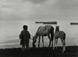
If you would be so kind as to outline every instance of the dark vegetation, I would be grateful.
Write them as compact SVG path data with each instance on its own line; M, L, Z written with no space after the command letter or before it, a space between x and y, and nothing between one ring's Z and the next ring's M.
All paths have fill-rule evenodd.
M62 51L62 47L58 47L58 48L54 50L51 48L46 47L42 48L30 48L30 50L28 50L26 49L24 53L21 49L22 48L18 48L4 49L0 49L0 57L78 57L78 46L68 46L67 45L66 50L63 54Z

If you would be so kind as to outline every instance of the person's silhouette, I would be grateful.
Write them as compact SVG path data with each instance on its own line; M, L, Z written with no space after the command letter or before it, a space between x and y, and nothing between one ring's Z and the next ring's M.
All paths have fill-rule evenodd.
M28 32L28 27L29 26L25 25L24 24L23 29L20 34L19 37L21 40L20 45L22 45L22 50L25 51L25 46L26 46L28 50L29 48L29 40L31 36L30 35L29 30Z

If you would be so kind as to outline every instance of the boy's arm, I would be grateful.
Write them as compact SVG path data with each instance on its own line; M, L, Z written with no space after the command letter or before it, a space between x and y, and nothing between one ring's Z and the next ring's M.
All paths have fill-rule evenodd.
M22 39L23 38L22 31L21 32L19 35L19 38Z
M31 35L28 30L29 38L30 40L31 37Z

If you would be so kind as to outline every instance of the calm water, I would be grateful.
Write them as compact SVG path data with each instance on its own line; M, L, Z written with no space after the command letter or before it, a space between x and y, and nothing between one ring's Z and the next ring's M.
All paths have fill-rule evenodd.
M2 42L0 42L0 48L16 48L21 47L20 44L20 39L11 39L13 40L9 40ZM67 37L66 42L66 46L77 45L78 42L77 41L73 39L68 39ZM49 40L46 36L44 39L45 42L44 43L45 47L48 47L49 43ZM61 46L62 44L59 38L58 42L58 46ZM32 39L30 39L30 47L32 47ZM40 46L42 47L43 46L42 43L42 39L41 41L40 44L41 42ZM38 42L36 42L36 45L38 45ZM38 41L38 40L37 39L37 41Z
M25 24L27 24L29 27L28 31L29 30L31 34L31 36L34 36L39 26L44 25L42 24L35 24L35 22L33 21L0 21L0 27L1 25L0 32L0 48L7 48L20 47L19 42L20 42L19 37L18 37L22 29L22 26ZM63 30L66 34L66 45L78 45L78 31L77 33L78 29L78 26L76 25L70 25L70 21L66 21L65 20L61 21L58 21L59 24L58 25L60 26L60 30ZM48 46L48 40L46 36L45 39L45 46ZM60 40L59 39L58 45L62 45ZM30 42L30 48L32 45L32 39ZM54 29L56 25L51 25L54 26ZM37 46L37 43L36 44ZM42 44L41 45L42 47Z

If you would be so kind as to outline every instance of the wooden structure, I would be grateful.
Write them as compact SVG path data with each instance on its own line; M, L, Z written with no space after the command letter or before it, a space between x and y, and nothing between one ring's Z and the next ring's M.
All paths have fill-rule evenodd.
M49 21L47 22L34 22L37 24L57 24L57 21Z
M70 22L70 25L78 25L78 22Z

